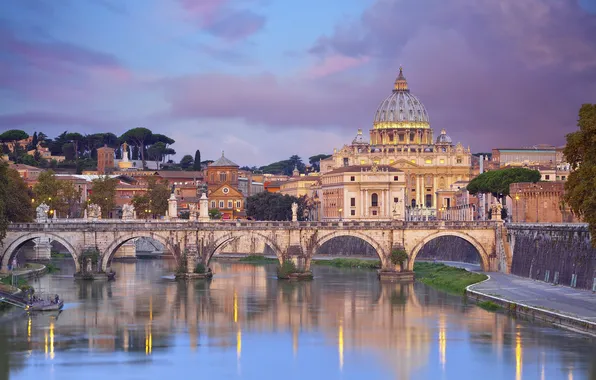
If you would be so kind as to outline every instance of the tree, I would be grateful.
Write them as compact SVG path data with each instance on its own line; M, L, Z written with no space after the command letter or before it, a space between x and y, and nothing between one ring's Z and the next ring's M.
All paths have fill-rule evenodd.
M578 124L579 130L566 135L567 143L563 153L572 170L565 185L565 191L564 200L570 207L573 213L589 224L592 246L596 247L596 192L594 191L596 184L596 104L585 104L580 108Z
M115 178L111 178L107 176L102 176L92 181L92 189L89 198L90 203L96 204L101 207L102 218L106 218L111 210L115 207L115 202L116 188L119 182L119 180Z
M152 177L148 179L148 191L144 194L133 197L132 203L138 216L142 218L152 217L156 215L165 215L166 211L168 208L168 201L170 194L170 188L167 182L165 181L158 182L156 178Z
M5 237L7 227L9 222L28 222L32 220L33 214L33 208L30 195L30 192L25 183L16 170L10 169L6 163L0 163L0 245Z
M152 132L149 129L140 127L131 129L124 133L119 139L122 141L127 141L128 143L137 147L143 164L143 168L146 166L145 161L145 149L148 144L151 143Z
M255 220L270 221L287 221L292 219L292 213L291 209L292 203L296 202L298 205L298 220L304 220L304 211L306 207L306 197L302 197L298 198L290 195L284 195L277 193L262 192L247 198L246 207L247 216Z
M159 169L159 162L163 160L164 154L166 150L166 145L162 142L157 142L155 143L149 147L148 152L148 157L155 161L157 166L157 169Z
M44 203L50 207L50 215L56 214L64 216L69 212L69 205L72 201L70 197L74 196L71 190L73 186L71 182L63 181L58 180L52 170L49 170L44 172L40 173L37 183L33 189L34 197L34 205L36 208L39 204Z
M309 157L309 162L312 168L316 171L320 171L320 161L328 158L332 156L331 155L325 154L320 154L313 156Z
M63 156L64 154L66 160L71 161L75 160L76 156L76 153L75 148L73 143L65 143L62 147L61 151L62 151Z
M180 167L185 170L186 170L190 167L193 166L194 162L193 157L190 155L184 155L180 161Z
M30 136L27 133L21 130L8 130L1 134L0 135L0 141L5 142L9 142L15 144L19 141L22 140L26 139Z
M210 209L208 210L208 214L210 218L210 219L214 219L217 220L222 218L222 216L221 212L217 209Z
M536 170L532 170L525 168L507 168L483 173L472 180L467 186L467 190L473 195L490 193L502 202L504 202L505 197L510 196L509 192L509 188L512 183L526 182L530 182L534 183L538 182L541 178L540 172Z
M193 170L198 171L202 170L201 169L201 155L200 150L197 149L195 153L193 168Z
M79 147L80 143L84 140L84 136L77 132L67 133L66 137L73 145L74 146L75 160L78 160L79 156Z

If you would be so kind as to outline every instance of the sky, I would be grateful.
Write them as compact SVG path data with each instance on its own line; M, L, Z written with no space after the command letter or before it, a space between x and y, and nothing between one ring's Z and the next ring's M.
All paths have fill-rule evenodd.
M84 133L111 132L118 135L131 128L142 126L176 139L177 159L200 148L203 159L216 159L223 152L239 165L259 166L297 154L306 160L314 154L331 153L353 139L358 128L370 131L376 108L390 93L401 64L411 90L426 106L436 137L444 127L452 138L479 153L494 148L529 146L541 143L563 145L566 133L576 130L578 111L582 103L596 103L596 0L82 0L4 0L0 17L0 130L22 129L30 133L41 131L52 137L66 130Z

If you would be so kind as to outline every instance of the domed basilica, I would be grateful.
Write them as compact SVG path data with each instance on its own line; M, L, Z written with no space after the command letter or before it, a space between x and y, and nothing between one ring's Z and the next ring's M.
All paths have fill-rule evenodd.
M410 90L401 67L392 92L382 101L375 112L369 142L365 138L360 128L351 144L335 149L332 157L320 162L322 200L323 218L343 217L347 219L351 218L395 219L396 214L402 218L406 208L414 207L435 210L454 206L454 193L457 189L458 182L466 182L470 180L471 152L459 143L454 145L444 128L435 141L429 115L424 105ZM382 180L367 185L361 180L355 181L357 176L351 175L329 180L334 174L373 172L378 173L387 173L387 183ZM350 182L357 187L350 188ZM339 190L339 182L344 183Z

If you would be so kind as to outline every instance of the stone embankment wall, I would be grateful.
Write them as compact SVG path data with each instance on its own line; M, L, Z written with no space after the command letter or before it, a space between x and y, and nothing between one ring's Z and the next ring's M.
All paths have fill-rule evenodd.
M507 226L508 238L513 254L511 273L517 275L551 283L586 289L594 289L596 278L596 250L590 245L590 235L586 224L513 224Z

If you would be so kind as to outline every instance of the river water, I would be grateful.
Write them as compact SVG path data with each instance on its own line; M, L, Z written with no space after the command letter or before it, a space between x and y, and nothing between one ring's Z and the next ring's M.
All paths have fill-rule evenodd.
M30 317L15 310L0 317L0 379L177 379L191 378L220 379L575 379L596 379L596 339L486 311L456 296L448 295L418 283L407 285L380 283L373 271L342 269L314 266L315 281L299 283L282 282L275 279L275 266L218 262L213 265L215 276L212 281L176 282L161 277L172 272L173 262L165 260L141 260L135 263L113 263L118 275L116 282L75 282L69 275L73 268L65 264L59 274L45 276L34 284L41 291L60 294L66 303L62 313L35 314Z

